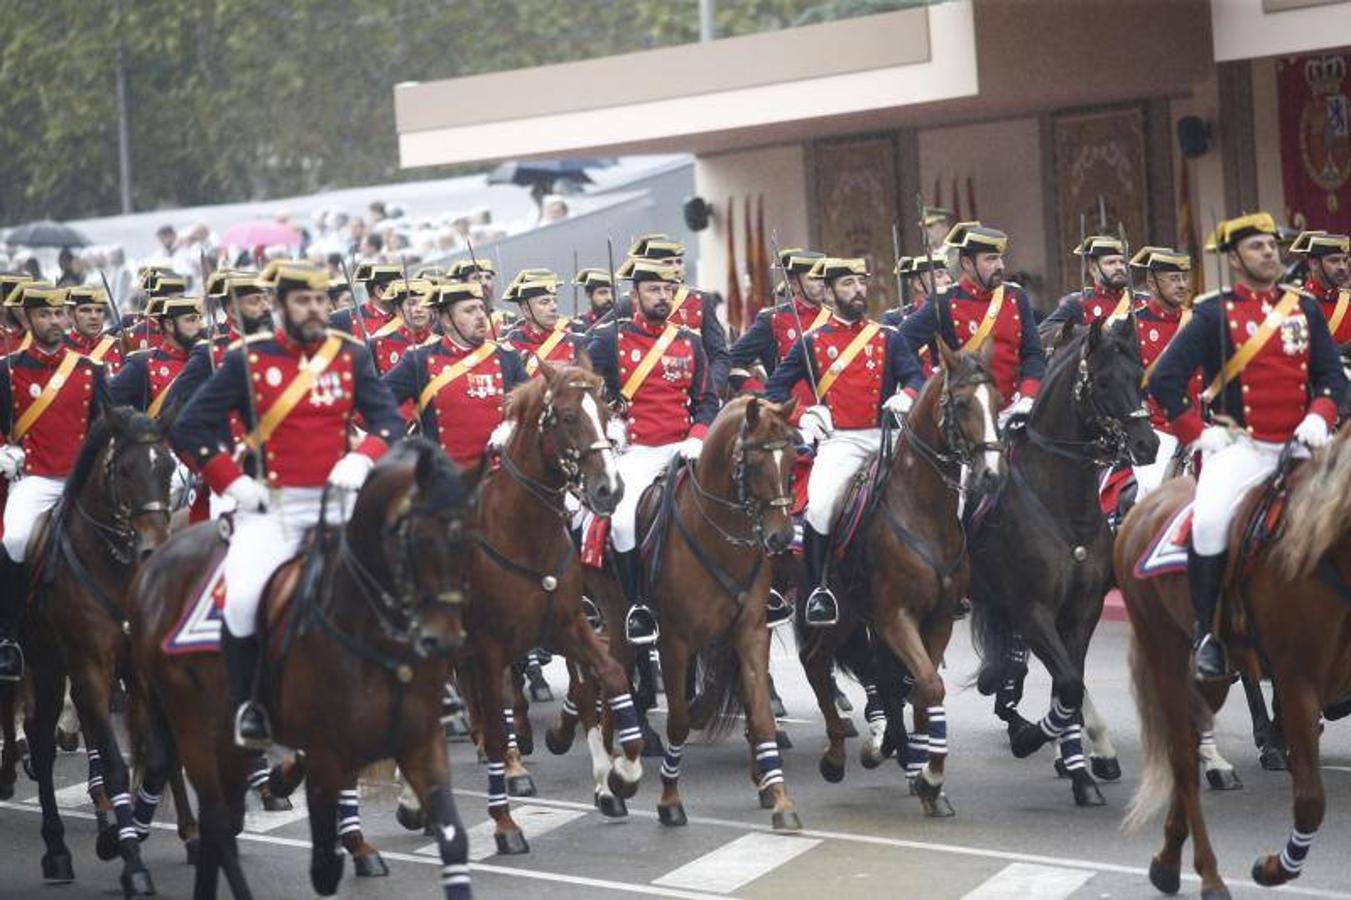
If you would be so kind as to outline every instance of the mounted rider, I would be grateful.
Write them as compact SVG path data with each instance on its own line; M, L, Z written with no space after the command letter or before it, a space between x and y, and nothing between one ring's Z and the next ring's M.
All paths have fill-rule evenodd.
M528 378L519 357L507 347L488 339L489 319L481 285L475 282L448 282L437 287L429 302L439 318L442 334L433 342L412 349L383 379L397 404L414 403L422 434L438 443L456 465L472 471L480 465L491 436L503 423L503 405L507 392Z
M587 310L571 323L575 331L586 332L612 309L614 302L615 294L610 274L607 270L599 268L582 268L575 274L574 283L582 288L586 296L588 304Z
M156 419L163 410L173 386L188 362L190 354L201 338L203 329L202 303L201 299L178 296L163 299L158 308L159 332L163 338L157 348L130 353L122 370L109 382L109 395L114 406L129 406Z
M383 327L378 337L373 334L369 345L378 374L383 375L392 370L409 350L433 338L432 311L428 303L437 286L432 281L423 279L399 280L388 283L382 297L396 315Z
M318 523L325 486L350 493L359 489L374 464L403 430L393 399L377 376L365 345L344 332L328 328L328 278L324 271L300 262L277 260L260 277L274 292L278 326L276 333L251 335L240 347L228 351L219 370L194 394L170 435L177 453L193 458L212 490L237 502L233 531L224 565L226 593L221 645L236 712L234 727L236 745L258 749L271 741L266 712L251 696L262 648L256 629L260 597L274 570L297 552L306 530ZM248 474L235 462L232 445L222 439L220 426L233 412L241 415L250 429L249 440L261 469ZM354 448L350 447L354 418L361 415L366 435ZM340 502L327 515L339 520L346 510Z
M677 323L671 309L679 286L680 271L670 265L643 258L630 259L625 268L631 281L633 318L599 325L586 348L596 372L603 377L615 405L627 405L627 448L617 463L624 486L623 496L610 521L616 573L629 607L624 630L631 645L652 644L658 637L657 619L641 599L641 564L637 547L637 509L643 493L667 467L674 455L695 461L719 406L699 335Z
M1211 633L1226 570L1229 527L1241 497L1276 469L1285 444L1292 439L1310 450L1328 443L1347 385L1330 332L1316 300L1296 287L1277 283L1283 272L1277 244L1277 226L1269 213L1259 212L1220 222L1206 249L1224 254L1236 280L1234 286L1197 298L1190 322L1179 331L1160 358L1148 383L1148 391L1164 410L1178 440L1204 456L1196 488L1187 577L1197 621L1196 658L1198 679L1223 678L1227 668L1224 649ZM1199 368L1208 386L1194 405L1188 387Z
M1347 235L1333 234L1321 231L1304 231L1291 244L1291 252L1304 258L1308 271L1302 289L1316 299L1327 322L1335 344L1341 349L1351 343L1351 239Z
M116 375L123 362L123 356L119 336L106 331L106 319L110 304L106 293L102 288L91 286L75 286L67 290L67 305L71 313L71 327L66 336L67 343L78 352L104 365L106 376Z
M0 358L14 352L26 349L31 342L26 322L19 304L22 293L19 289L22 285L32 282L33 278L22 272L2 272L0 276Z
M950 345L971 353L979 350L988 341L993 342L992 373L1004 405L1000 413L1000 423L1029 414L1047 366L1031 303L1022 287L1004 279L1007 234L974 221L955 224L945 239L945 246L956 249L959 275L957 282L928 301L904 320L900 329L912 349L929 348L930 359L937 359L935 342L939 334Z
M812 274L813 266L826 255L816 251L792 248L780 250L780 265L788 280L789 300L760 310L751 326L730 348L731 379L742 379L741 390L759 390L763 387L751 374L750 367L758 363L768 378L788 355L801 333L810 333L830 320L831 310L823 303L826 290L823 278ZM803 386L795 392L804 407L814 402L809 387Z
M882 415L903 416L908 412L924 380L917 360L901 333L867 319L867 269L863 259L822 258L813 265L812 275L823 280L831 316L825 324L800 338L766 384L766 399L780 404L795 394L798 384L806 383L813 403L793 412L805 444L816 445L816 456L808 482L803 547L809 581L814 587L805 607L806 624L827 627L839 621L838 602L827 585L826 566L830 548L830 530L850 481L881 444Z
M1076 326L1092 324L1109 318L1118 319L1127 316L1144 298L1138 296L1131 290L1129 268L1125 255L1125 246L1120 238L1104 235L1092 235L1086 237L1071 251L1081 258L1090 280L1089 285L1062 298L1057 307L1044 321L1043 328L1059 327L1069 322Z
M497 293L495 288L497 273L495 264L488 258L465 258L454 262L446 269L445 278L446 282L478 284L481 290L483 302L489 317L489 335L494 342L500 342L507 331L513 323L514 317L509 311L496 308Z
M724 329L716 313L716 298L711 294L685 284L685 244L664 234L656 233L640 236L628 249L627 258L616 273L618 279L628 278L636 261L645 260L674 268L681 282L677 284L670 305L670 317L672 322L689 330L700 338L703 354L708 364L711 387L717 397L722 397L731 366ZM636 285L619 309L621 319L633 316Z
M182 277L152 269L148 272L144 282L146 294L146 302L140 321L128 326L126 342L130 352L141 350L151 350L159 346L165 337L160 327L160 308L165 298L185 295L187 288L187 281Z
M367 344L397 329L401 323L394 323L398 315L386 295L388 285L403 278L403 270L397 265L378 263L359 263L353 275L353 280L365 289L367 299L357 307L336 310L329 316L329 327L345 332Z
M0 682L20 681L23 671L23 657L16 640L28 593L27 581L22 568L28 543L39 518L56 505L90 426L108 403L102 366L72 349L65 341L65 290L44 282L30 281L20 286L17 301L26 316L32 340L31 345L0 360L0 426L6 442L0 448L0 475L10 482L3 518L3 552L0 556Z
M899 327L905 317L922 307L929 297L931 282L935 291L942 292L952 284L953 279L946 254L940 250L927 255L901 257L896 263L895 274L900 277L904 293L898 306L883 313L879 322L892 327Z
M505 340L523 359L527 374L534 376L538 371L540 361L562 364L573 364L584 339L574 332L571 321L560 314L558 306L558 278L553 272L546 270L525 270L508 286L503 299L517 304L520 311L516 324L507 332Z

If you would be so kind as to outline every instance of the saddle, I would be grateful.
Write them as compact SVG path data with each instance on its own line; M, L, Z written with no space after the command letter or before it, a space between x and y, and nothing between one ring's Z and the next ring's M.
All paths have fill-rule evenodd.
M840 510L832 524L832 552L837 560L842 560L848 553L856 536L869 524L876 511L889 475L889 467L882 467L880 453L874 452L851 480L846 489Z
M294 639L306 630L307 613L317 592L326 561L326 550L340 535L340 529L332 526L324 528L317 526L307 531L298 554L277 568L266 583L259 607L259 630L269 651L269 661L275 664L282 660Z
M688 476L684 461L678 454L672 457L666 468L644 492L638 504L636 519L643 580L642 589L645 595L653 585L659 582L661 573L660 569L674 511L675 496L680 483Z

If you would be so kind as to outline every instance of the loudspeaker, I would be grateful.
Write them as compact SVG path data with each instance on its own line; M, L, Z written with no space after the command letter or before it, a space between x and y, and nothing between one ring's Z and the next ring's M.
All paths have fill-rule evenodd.
M692 231L697 232L704 230L709 226L712 210L708 203L701 197L695 196L685 199L683 206L683 215L686 226Z
M1178 141L1182 153L1186 158L1194 159L1204 155L1210 149L1211 131L1211 126L1200 118L1196 116L1185 116L1178 120L1176 128Z

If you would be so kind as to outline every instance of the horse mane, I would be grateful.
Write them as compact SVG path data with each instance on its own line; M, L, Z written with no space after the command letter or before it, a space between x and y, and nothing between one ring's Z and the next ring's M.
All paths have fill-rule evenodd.
M95 464L102 452L114 438L129 437L134 440L149 438L158 440L160 436L157 421L142 413L136 412L129 407L107 408L91 425L63 488L60 504L60 509L67 509L79 496L94 469Z
M1285 516L1284 533L1271 550L1271 559L1280 575L1291 581L1310 576L1323 556L1331 550L1351 525L1351 441L1344 428L1324 451L1315 454L1292 489Z
M735 439L744 420L746 407L752 399L752 395L742 395L732 399L725 404L713 421L705 438L705 447L711 451L715 449L725 449Z
M429 463L433 468L428 490L423 491L418 504L446 510L464 507L467 503L469 492L459 470L438 445L421 436L410 436L400 441L382 459L376 469L411 464L415 466L425 453Z
M503 409L504 419L515 421L520 424L537 420L544 407L545 395L548 387L547 380L542 377L529 379L513 388L505 399Z

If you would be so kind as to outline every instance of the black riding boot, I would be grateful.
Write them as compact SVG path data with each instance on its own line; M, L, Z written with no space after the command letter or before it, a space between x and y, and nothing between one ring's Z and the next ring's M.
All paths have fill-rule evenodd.
M635 646L649 645L655 643L660 635L655 615L641 600L641 562L638 548L624 552L614 551L615 568L629 608L625 621L625 631L628 642Z
M0 683L21 681L24 671L24 658L18 639L19 624L22 618L26 599L26 587L22 565L14 562L4 550L0 547Z
M1227 665L1225 649L1212 633L1213 621L1220 597L1227 561L1227 554L1223 552L1212 556L1203 556L1188 548L1188 581L1191 600L1196 617L1196 635L1194 647L1197 667L1196 678L1203 681L1224 678L1227 672Z
M261 653L261 639L256 635L243 638L234 637L225 626L221 628L221 646L233 705L236 710L234 718L234 741L237 746L246 749L265 750L271 745L271 731L266 711L256 699L254 689Z
M804 553L809 583L815 587L806 600L805 619L807 625L815 627L828 627L837 624L839 617L839 607L836 599L826 583L826 569L830 545L829 535L820 535L809 525L804 525Z

